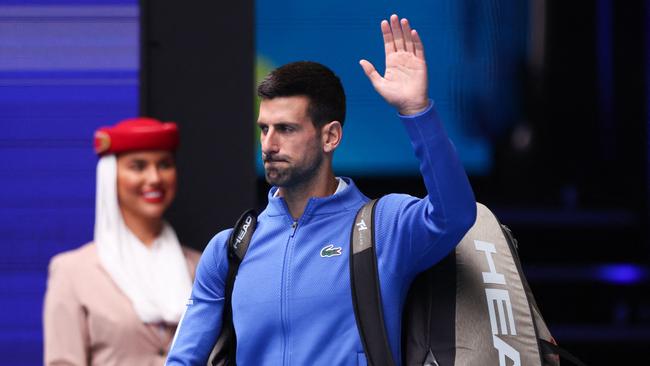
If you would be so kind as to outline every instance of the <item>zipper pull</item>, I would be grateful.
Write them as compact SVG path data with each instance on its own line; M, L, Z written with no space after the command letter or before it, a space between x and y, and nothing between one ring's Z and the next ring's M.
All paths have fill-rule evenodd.
M298 223L298 221L294 221L291 226L293 230L292 234L291 235L292 238L294 236L297 229Z

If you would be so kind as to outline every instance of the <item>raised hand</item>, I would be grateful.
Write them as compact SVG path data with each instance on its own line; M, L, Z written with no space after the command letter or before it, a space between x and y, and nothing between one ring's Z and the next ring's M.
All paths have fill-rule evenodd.
M419 113L428 107L427 82L427 72L423 46L417 31L411 28L408 20L404 18L400 20L394 13L390 18L390 23L384 19L381 23L381 29L385 46L386 68L383 78L371 63L364 59L360 60L360 64L375 89L387 102L393 106L403 115L410 115Z

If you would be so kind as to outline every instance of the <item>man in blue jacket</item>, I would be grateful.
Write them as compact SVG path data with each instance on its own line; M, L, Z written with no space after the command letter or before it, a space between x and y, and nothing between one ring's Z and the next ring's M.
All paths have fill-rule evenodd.
M266 209L261 213L247 253L239 269L232 296L233 320L237 338L236 361L241 365L365 365L366 361L352 306L349 272L349 244L351 228L357 210L368 200L349 178L335 176L332 167L333 153L341 142L345 110L345 96L339 79L327 67L311 62L297 62L282 66L270 73L258 87L261 103L258 121L266 179L271 185ZM396 109L412 143L428 193L424 200L403 194L390 194L380 199L375 212L375 236L385 322L392 353L400 360L400 332L401 312L408 288L415 275L436 263L450 252L474 222L476 213L474 197L466 175L427 95L427 72L422 41L406 20L393 15L381 23L386 55L386 69L383 78L369 61L361 60L360 64L377 92ZM168 365L204 365L221 330L225 280L227 275L227 240L232 230L225 230L216 235L207 246L199 263L190 301L168 358Z

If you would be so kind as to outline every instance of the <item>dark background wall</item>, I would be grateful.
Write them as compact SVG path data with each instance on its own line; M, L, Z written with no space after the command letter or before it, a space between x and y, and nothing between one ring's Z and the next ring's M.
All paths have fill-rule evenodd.
M180 6L176 0L141 1L140 104L141 114L178 122L181 132L181 143L177 158L180 176L178 196L168 216L184 242L200 250L216 232L232 225L242 211L255 205L256 189L253 163L254 141L253 122L254 52L253 31L254 25L252 0L225 3L219 2L205 2L188 6Z

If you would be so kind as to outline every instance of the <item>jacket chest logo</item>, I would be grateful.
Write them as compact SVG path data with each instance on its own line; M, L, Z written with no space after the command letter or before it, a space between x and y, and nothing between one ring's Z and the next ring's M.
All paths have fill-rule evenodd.
M320 256L324 258L328 257L339 256L342 254L342 248L340 247L336 247L335 248L333 244L330 244L321 249L320 254Z

